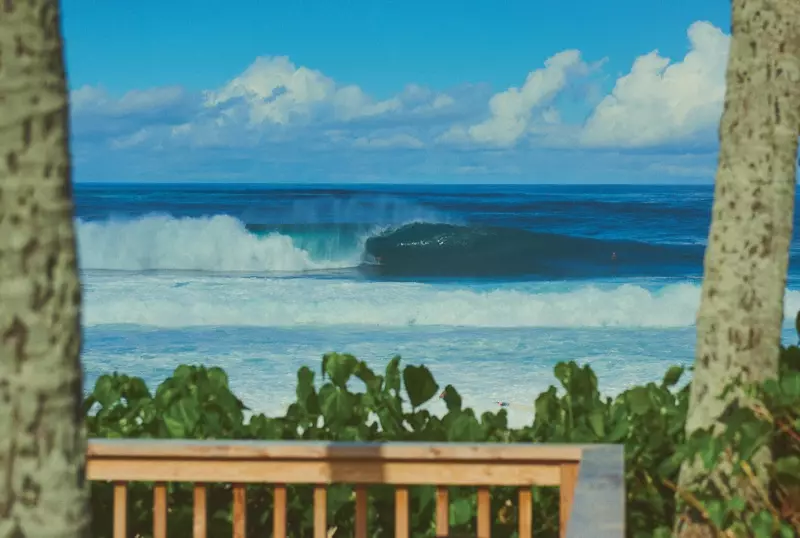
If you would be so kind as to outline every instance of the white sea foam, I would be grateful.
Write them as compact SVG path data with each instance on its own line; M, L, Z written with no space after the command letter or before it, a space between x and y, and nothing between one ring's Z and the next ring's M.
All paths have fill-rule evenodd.
M430 284L231 276L148 274L89 274L86 279L86 306L84 318L85 325L130 324L165 327L216 326L347 326L396 327L419 326L488 327L623 327L658 328L693 326L699 301L699 287L692 284L672 284L653 290L632 283L602 288L587 284L564 285L562 291L551 291L534 285L510 286L487 290ZM787 316L792 318L800 306L800 291L788 291L786 308Z
M260 236L250 233L241 221L229 216L220 215L206 218L174 218L169 216L150 215L134 220L116 220L96 222L78 221L79 260L82 268L138 271L163 269L209 271L297 271L354 266L359 261L351 255L335 259L315 260L308 252L295 246L291 237L277 233Z

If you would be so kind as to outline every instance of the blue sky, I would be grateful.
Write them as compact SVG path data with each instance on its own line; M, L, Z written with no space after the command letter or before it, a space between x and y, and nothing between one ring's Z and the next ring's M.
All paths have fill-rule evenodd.
M627 0L554 2L517 0L442 2L379 0L291 0L283 3L237 0L234 10L206 0L114 2L62 0L73 118L73 149L77 181L496 182L500 183L619 182L642 183L711 182L715 165L716 131L724 88L730 3L722 0L649 2Z

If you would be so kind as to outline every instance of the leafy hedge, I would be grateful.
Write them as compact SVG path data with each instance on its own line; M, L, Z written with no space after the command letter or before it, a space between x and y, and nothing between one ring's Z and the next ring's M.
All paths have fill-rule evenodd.
M707 465L730 455L729 444L736 443L742 456L733 463L747 476L749 458L758 447L770 444L776 456L771 490L755 502L704 488L679 493L727 536L789 537L800 533L800 347L782 348L780 379L752 389L761 392L766 409L729 409L726 432L719 438L703 431L686 440L684 428L688 404L688 386L678 387L684 369L672 366L660 382L635 387L614 398L602 397L594 371L571 362L558 364L553 371L561 389L552 386L536 398L532 425L516 429L508 427L506 410L477 414L465 406L455 388L448 385L443 392L448 412L440 418L421 407L442 391L425 365L401 367L400 357L393 358L380 376L350 354L326 354L322 360L322 383L317 391L312 370L303 366L297 373L296 400L282 417L270 418L260 414L245 419L246 406L230 391L226 374L219 368L182 365L151 394L142 379L118 374L101 376L84 404L91 438L156 438L366 441L421 441L621 443L625 445L628 535L637 538L669 536L676 510L677 473L680 462L697 453ZM268 486L248 486L248 536L269 536L272 530L272 492ZM151 484L132 484L129 493L129 536L152 535ZM534 488L534 536L558 537L558 495L552 488ZM328 492L328 520L338 536L353 536L352 487L334 484ZM169 485L169 536L191 535L192 495L189 484ZM394 523L392 487L370 487L369 504L370 530L374 536L391 536ZM412 488L410 513L413 536L434 536L435 497L433 487ZM294 486L289 493L290 537L312 536L312 493L308 486ZM492 489L493 537L516 536L515 490L500 487ZM452 536L474 534L475 494L471 488L450 488ZM208 489L209 536L230 536L230 485L216 485ZM110 484L94 483L93 487L94 537L111 537L112 493Z

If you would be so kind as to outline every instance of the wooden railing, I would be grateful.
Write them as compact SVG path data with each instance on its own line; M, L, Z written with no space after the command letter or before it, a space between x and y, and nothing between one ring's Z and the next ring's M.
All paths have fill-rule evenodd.
M409 538L409 485L436 485L436 536L447 537L449 532L449 506L447 486L477 486L477 533L480 538L490 538L492 520L489 486L518 486L519 537L532 537L532 486L559 486L561 536L568 538L624 538L624 469L622 446L613 445L464 444L460 443L421 444L396 442L355 444L349 443L228 441L141 440L90 440L87 455L87 476L89 480L114 482L114 538L125 538L127 522L127 481L154 482L153 507L153 538L167 538L167 482L194 482L194 538L207 538L205 483L228 483L233 485L233 538L245 538L246 516L246 484L262 483L274 486L274 538L286 538L287 484L309 484L313 486L314 538L325 538L329 529L326 520L327 483L347 483L355 486L355 538L367 538L367 486L378 484L395 485L395 538Z

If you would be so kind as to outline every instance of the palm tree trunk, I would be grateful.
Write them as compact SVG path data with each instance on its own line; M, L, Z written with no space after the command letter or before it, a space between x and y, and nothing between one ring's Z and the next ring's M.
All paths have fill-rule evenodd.
M697 320L696 356L687 427L688 434L700 428L719 426L720 413L741 394L731 393L722 399L721 390L737 378L746 383L777 377L780 339L784 315L783 305L793 224L798 138L800 131L800 0L733 0L731 49L727 67L725 105L719 130L720 148L711 225L706 253L701 302ZM679 537L712 536L711 528L700 522L684 523L687 514L679 514L676 530ZM682 467L680 483L684 487L709 476L689 461ZM769 462L770 454L763 453L761 462ZM722 465L714 471L724 474L728 471Z
M85 470L85 433L83 429L80 314L81 292L77 271L68 140L68 108L58 0L4 0L0 5L0 538L74 538L88 536L90 519Z

